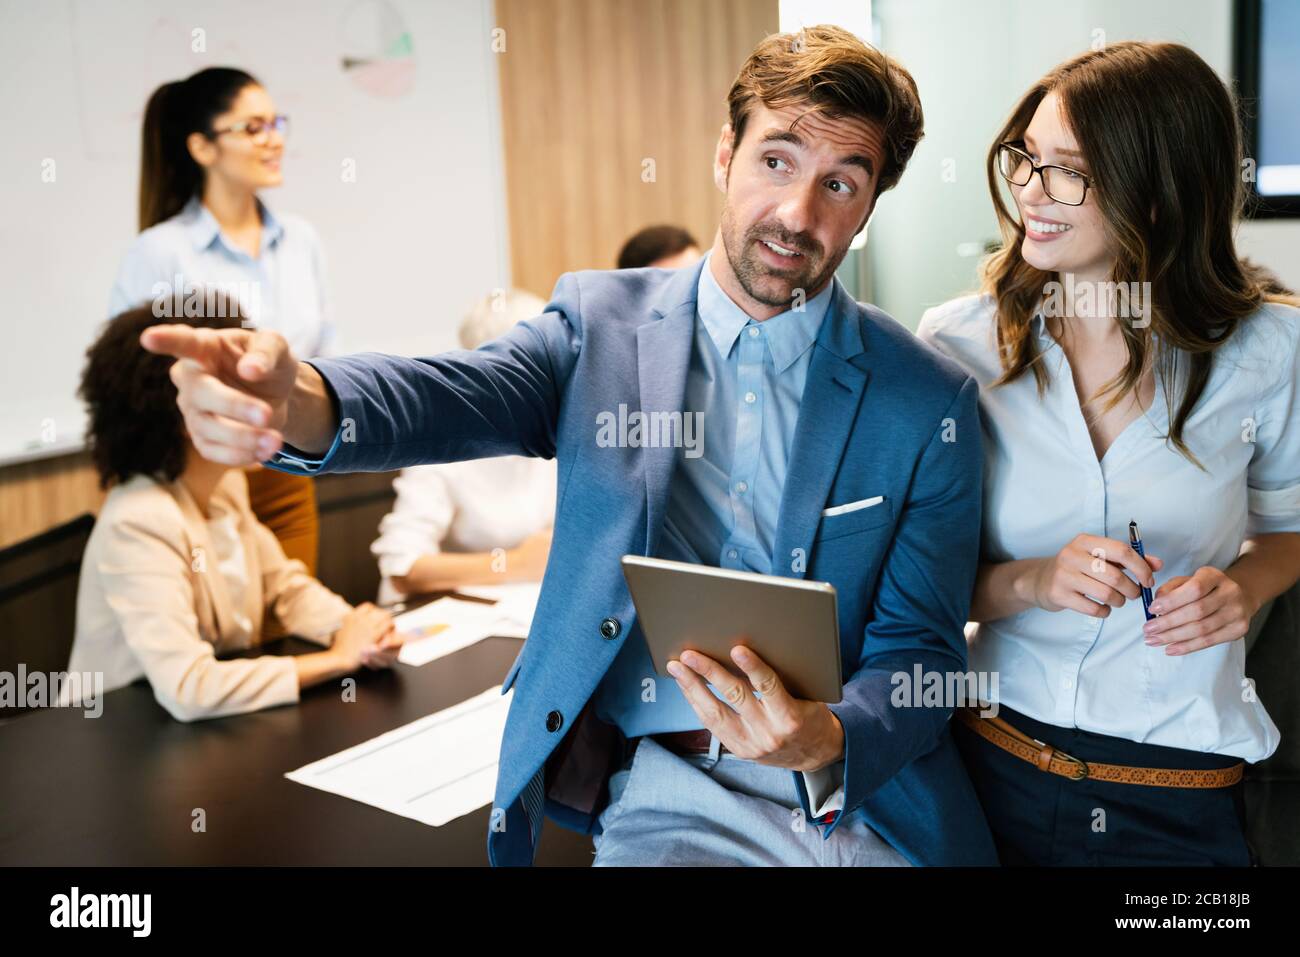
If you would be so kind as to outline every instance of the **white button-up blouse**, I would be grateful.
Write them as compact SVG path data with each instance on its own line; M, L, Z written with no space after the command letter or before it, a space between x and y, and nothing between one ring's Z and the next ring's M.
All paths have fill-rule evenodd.
M1137 521L1146 550L1166 561L1155 582L1190 574L1204 565L1227 569L1249 534L1300 532L1300 388L1296 361L1300 342L1300 309L1278 304L1262 306L1215 354L1211 377L1184 429L1184 440L1205 468L1201 470L1163 438L1170 420L1158 372L1154 403L1119 435L1098 462L1064 353L1038 316L1033 326L1051 383L1040 399L1032 372L1007 385L991 386L1001 372L995 343L994 302L989 296L968 296L926 311L918 331L920 337L964 367L979 382L986 457L982 559L994 563L1055 554L1080 532L1126 541L1129 520ZM1176 657L1144 644L1142 604L1132 600L1105 619L1035 608L978 626L971 639L971 669L997 674L998 702L1038 720L1141 742L1261 760L1276 750L1280 733L1244 676L1244 642L1235 641Z

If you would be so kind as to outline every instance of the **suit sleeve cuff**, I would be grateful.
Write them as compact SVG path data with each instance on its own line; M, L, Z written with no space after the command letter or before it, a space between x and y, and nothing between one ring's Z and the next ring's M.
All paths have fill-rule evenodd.
M325 470L341 444L342 436L342 427L340 426L329 449L323 457L314 458L287 444L270 459L262 463L265 467L290 474L311 475Z
M817 771L801 772L808 798L808 803L813 818L820 818L830 813L842 810L844 806L844 790L843 785L844 761L840 760Z

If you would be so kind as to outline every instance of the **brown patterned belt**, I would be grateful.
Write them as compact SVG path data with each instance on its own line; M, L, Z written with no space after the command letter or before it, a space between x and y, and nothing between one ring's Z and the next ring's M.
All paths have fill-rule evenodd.
M1134 767L1083 761L1021 732L999 717L981 717L973 708L956 708L956 717L971 730L996 746L1044 771L1077 781L1086 778L1117 783L1184 788L1221 788L1236 784L1244 776L1244 761L1226 768L1190 770Z

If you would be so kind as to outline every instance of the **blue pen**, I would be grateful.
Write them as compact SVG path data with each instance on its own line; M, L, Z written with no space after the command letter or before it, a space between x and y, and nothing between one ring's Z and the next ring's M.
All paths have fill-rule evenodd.
M1130 520L1129 527L1129 537L1131 546L1139 556L1145 558L1143 546L1136 522ZM1141 585L1141 597L1146 620L1151 620L1156 617L1149 609L1152 602L1152 591L1148 588Z

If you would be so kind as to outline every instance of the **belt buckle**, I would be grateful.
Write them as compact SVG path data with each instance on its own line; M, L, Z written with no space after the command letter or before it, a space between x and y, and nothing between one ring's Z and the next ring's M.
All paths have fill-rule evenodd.
M1077 772L1068 777L1069 780L1078 781L1085 779L1089 776L1089 769L1087 763L1062 750L1052 747L1053 756L1059 757L1068 763L1071 763L1077 766ZM1045 742L1038 739L1033 739L1035 743L1042 747L1049 747Z
M721 752L723 749L720 740L716 734L710 733L710 747L708 753L709 760L716 764L720 757Z

